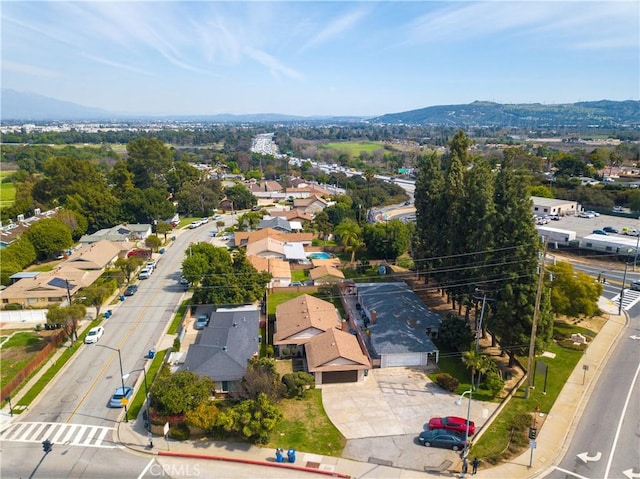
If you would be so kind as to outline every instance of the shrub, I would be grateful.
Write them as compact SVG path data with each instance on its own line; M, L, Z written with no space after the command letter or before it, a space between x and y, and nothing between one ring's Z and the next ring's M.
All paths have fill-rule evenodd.
M487 373L485 379L484 384L490 392L494 398L503 390L505 382L496 372L492 371Z
M459 385L459 380L447 373L441 373L436 376L436 383L441 387L448 391L452 392L456 391Z
M190 431L188 427L185 423L180 423L171 428L170 428L168 436L172 438L181 441L188 440L190 437Z
M176 337L173 342L172 351L175 352L179 352L181 344L180 339L177 337Z
M266 356L270 358L272 358L274 355L274 349L273 345L267 345L265 349Z

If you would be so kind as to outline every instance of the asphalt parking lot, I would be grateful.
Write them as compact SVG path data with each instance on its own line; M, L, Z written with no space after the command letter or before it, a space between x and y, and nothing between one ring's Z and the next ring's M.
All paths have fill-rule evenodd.
M624 227L640 229L640 219L632 219L609 215L601 214L600 216L592 218L582 218L575 216L562 217L559 221L550 221L544 226L568 230L575 231L578 239L592 234L593 230L599 229L602 230L605 226L610 226L615 228L621 232Z

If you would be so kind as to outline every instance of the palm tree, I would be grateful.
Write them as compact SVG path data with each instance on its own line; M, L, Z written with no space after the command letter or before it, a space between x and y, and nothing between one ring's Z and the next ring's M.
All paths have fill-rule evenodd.
M361 238L362 231L359 225L353 219L346 219L339 224L335 229L335 233L339 238L346 251L351 253L351 258L350 262L353 263L354 261L356 251L361 248L364 244Z

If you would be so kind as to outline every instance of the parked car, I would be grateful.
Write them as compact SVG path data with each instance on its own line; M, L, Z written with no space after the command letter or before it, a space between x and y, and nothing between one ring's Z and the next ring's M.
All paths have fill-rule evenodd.
M549 219L553 220L554 221L558 221L562 218L559 215L555 214L553 215L549 215Z
M592 234L601 235L610 235L607 232L599 229L597 229L592 231Z
M100 326L95 327L90 329L85 337L84 342L86 344L92 344L97 343L104 333L104 328Z
M430 430L439 429L443 429L461 433L465 433L467 421L463 418L454 416L448 416L444 417L434 417L429 420L428 427ZM473 421L469 421L469 435L473 435L475 432L475 424Z
M640 291L640 280L634 280L636 281L632 281L630 285L630 289L634 291Z
M466 445L465 439L454 432L442 429L436 429L432 430L426 430L421 433L418 438L419 442L426 447L435 447L451 449L455 451L464 449Z
M585 211L585 213L593 215L595 217L599 217L600 215L601 214L597 212L592 210L589 210Z
M189 224L189 229L194 229L202 225L201 221L194 221Z
M640 231L634 228L624 227L622 230L622 234L626 235L635 236L640 236Z
M128 400L130 399L133 393L133 388L129 386L121 387L116 388L115 392L111 397L109 401L109 407L114 408L120 408L124 406L121 399L125 398Z
M619 232L620 231L615 228L610 226L605 226L602 230L608 233L611 233L618 234Z
M201 314L203 315L199 315L193 327L197 330L201 330L209 324L209 316L205 314Z
M593 218L596 216L591 213L586 212L582 211L584 212L580 212L578 215L579 218Z
M183 276L181 276L180 281L179 279L180 284L185 285L189 285L189 281Z
M624 207L620 206L614 206L613 209L614 212L624 212Z
M138 279L142 280L143 279L149 279L151 274L151 271L147 268L143 268L138 275Z
M127 296L132 296L136 293L138 289L138 285L129 285L125 290L124 295Z
M214 216L213 219L214 220L218 220L222 219L222 215L218 214Z

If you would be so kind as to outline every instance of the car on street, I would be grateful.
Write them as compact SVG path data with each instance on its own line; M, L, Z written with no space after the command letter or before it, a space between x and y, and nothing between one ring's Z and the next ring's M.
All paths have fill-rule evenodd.
M90 329L85 337L84 342L86 344L92 344L97 343L104 333L104 329L101 325Z
M578 215L579 218L594 218L595 216L594 214L587 212L583 212L585 211L581 212Z
M201 330L205 328L209 323L209 316L205 314L200 314L202 315L199 315L193 327L197 330Z
M601 214L593 210L588 210L584 212L591 215L593 215L595 217L599 217L600 215Z
M147 268L143 268L138 275L138 279L142 280L143 279L149 279L151 275L151 271Z
M619 230L613 227L609 226L605 226L602 230L608 233L612 233L617 234L619 233Z
M632 281L630 285L630 289L633 291L640 291L640 280L634 280L636 281Z
M218 214L214 216L213 219L214 220L218 220L222 219L222 215Z
M433 430L426 430L421 433L418 438L419 442L426 447L434 447L450 449L456 451L464 449L466 445L464 437L459 435L455 432L442 429L435 429Z
M592 231L592 234L601 235L610 235L606 231L598 229Z
M616 205L618 206L614 206L613 209L614 212L624 212L624 207L620 206Z
M180 281L179 279L180 284L185 285L189 285L189 281L183 276L181 276Z
M116 388L115 392L111 397L109 401L109 407L114 408L120 408L124 406L122 399L124 398L129 401L133 393L133 388L129 386L124 387L120 387Z
M189 224L189 229L194 229L202 225L201 221L194 221Z
M434 417L429 420L428 427L430 430L439 429L444 429L461 433L464 433L466 428L467 420L463 418L454 416L447 416L445 417ZM469 435L473 435L475 432L475 424L473 421L469 421Z
M128 285L124 292L125 297L126 296L132 296L136 293L138 289L138 285Z
M624 227L622 230L622 234L626 235L635 236L640 236L640 231L634 228Z

